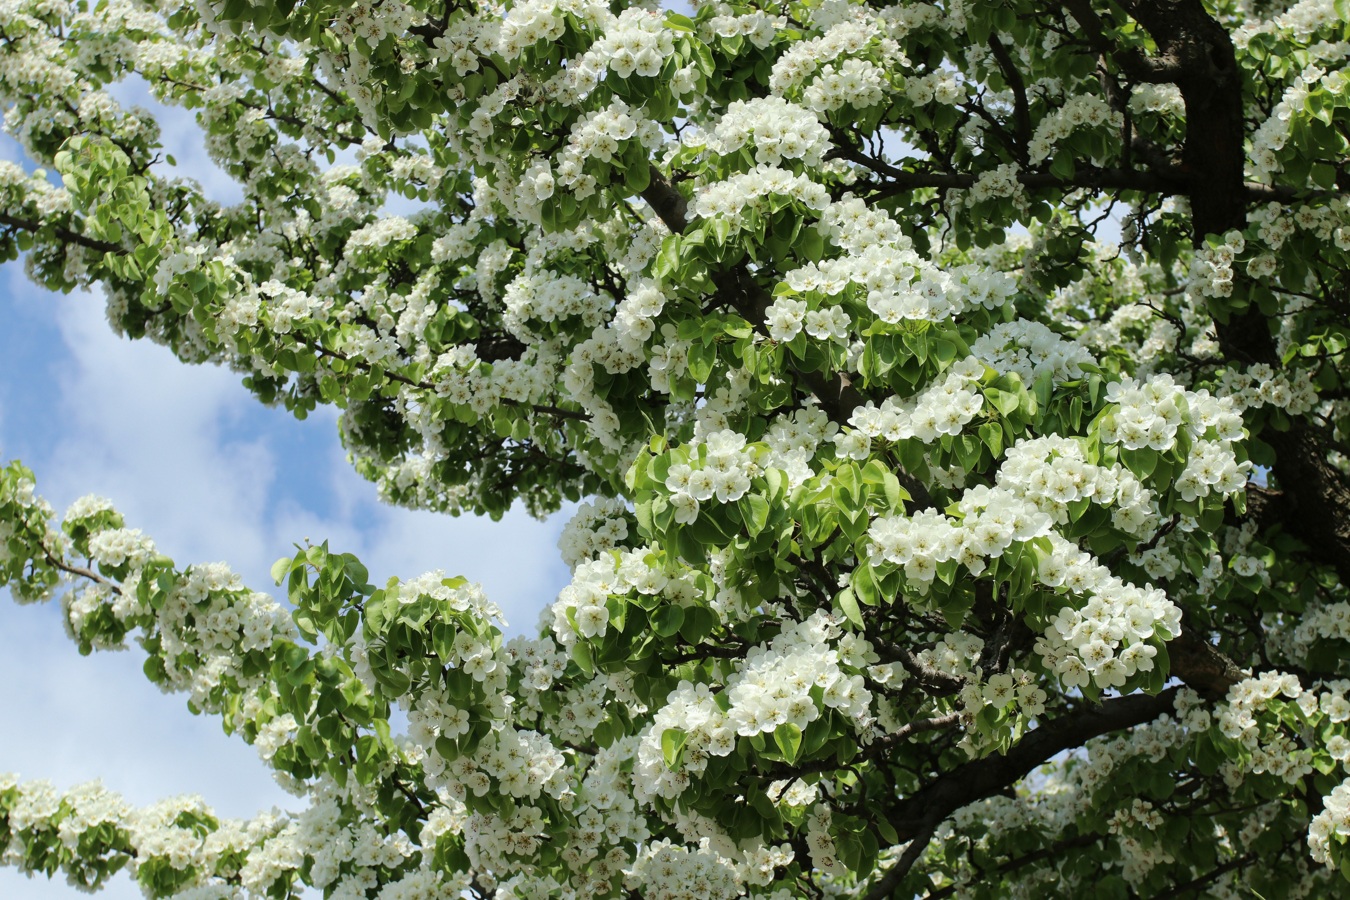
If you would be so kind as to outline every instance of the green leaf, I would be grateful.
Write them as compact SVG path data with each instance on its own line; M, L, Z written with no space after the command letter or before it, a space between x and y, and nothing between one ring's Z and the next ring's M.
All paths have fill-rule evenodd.
M1324 190L1330 190L1334 189L1336 185L1337 171L1334 166L1319 162L1312 164L1310 176L1314 183Z
M674 604L668 604L656 610L652 616L652 623L654 631L661 637L670 637L678 633L684 621L685 613L683 608Z
M680 728L669 728L662 732L661 743L663 756L668 767L673 770L679 765L683 749L687 740L687 733Z
M979 427L978 432L981 440L988 448L995 461L1002 455L1004 436L1003 430L997 423L989 422Z
M1041 410L1048 409L1053 391L1053 374L1051 370L1045 369L1037 376L1034 386L1034 394Z
M880 602L880 596L871 565L864 560L854 569L851 584L858 600L869 606L878 606Z
M628 166L624 172L626 188L633 194L638 194L647 189L650 183L650 165L644 161L641 165Z
M695 341L688 350L687 363L687 370L690 377L700 384L706 384L718 362L718 345L709 338L702 342Z
M693 20L684 15L668 10L665 13L665 25L672 30L686 32L691 32L695 30L695 26Z
M844 614L846 618L860 629L865 626L854 590L850 587L843 590L838 594L836 601L840 609Z
M802 730L796 725L790 722L781 724L775 729L774 736L775 741L786 761L791 764L796 762L802 745Z
M1159 460L1159 453L1148 446L1134 450L1124 449L1120 450L1121 461L1128 469L1142 481L1147 480L1157 467Z
M875 485L879 485L883 484L887 475L890 474L885 464L879 459L872 459L865 465L861 471L861 475L862 481L866 484Z
M282 581L290 572L290 566L293 560L288 556L283 556L271 565L271 580L280 585Z
M578 638L573 643L570 653L572 659L586 676L594 676L594 663L590 646L584 639Z
M994 388L986 388L984 392L986 397L1003 416L1011 416L1018 408L1020 404L1020 397L1015 393Z
M952 362L956 357L958 350L957 346L953 342L943 339L938 339L932 342L931 347L932 356L938 360L944 367Z
M679 629L680 636L691 645L697 645L710 634L719 623L717 614L707 608L700 606L691 606L683 609L685 619Z
M748 536L753 537L761 533L767 524L769 513L769 505L767 501L762 495L755 493L748 493L737 502Z

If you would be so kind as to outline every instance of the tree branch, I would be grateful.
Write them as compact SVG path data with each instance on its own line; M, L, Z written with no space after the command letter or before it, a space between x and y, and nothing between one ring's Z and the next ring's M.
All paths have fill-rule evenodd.
M895 889L909 872L919 857L928 845L936 828L936 822L914 836L900 858L885 875L876 882L862 900L884 900L891 897Z
M1186 114L1186 135L1182 161L1189 173L1193 246L1201 247L1207 236L1245 228L1251 187L1245 183L1245 125L1242 80L1231 38L1222 24L1210 16L1201 0L1133 0L1124 4L1168 57L1177 61L1170 78L1182 92ZM1328 449L1316 430L1296 418L1287 432L1267 427L1260 435L1275 451L1274 476L1292 514L1283 520L1290 532L1302 540L1311 555L1333 567L1344 582L1350 582L1350 482L1328 459ZM1226 358L1247 364L1265 363L1279 370L1283 365L1266 316L1254 302L1228 316L1218 316L1217 335ZM1284 198L1288 189L1260 188L1267 200ZM1070 9L1082 4L1082 0L1065 0Z
M981 875L992 872L1001 874L1014 871L1067 850L1090 846L1104 839L1106 835L1095 833L1091 833L1060 841L1043 849L1009 859L993 870L982 870ZM960 885L953 884L927 894L922 900L942 900L955 894L960 890Z
M1032 128L1025 82L1008 50L995 34L990 36L989 46L1003 76L1014 96L1014 110L1015 140L1018 148L1019 162L1025 165L1028 161L1028 147L1032 137Z
M913 721L902 726L897 730L874 741L867 749L884 748L889 747L899 743L914 734L948 728L960 722L961 715L959 712L952 712L941 715Z
M1171 674L1209 700L1222 700L1232 686L1247 677L1236 664L1207 641L1198 636L1184 626L1180 636L1167 644L1168 655L1171 662Z
M649 184L640 194L670 231L675 234L682 234L687 227L687 202L683 195L659 170L656 166L652 165L649 172Z
M120 245L87 236L59 226L48 226L39 221L19 218L5 213L0 213L0 225L36 233L46 227L50 227L54 235L63 241L106 253L122 254L126 252Z
M1174 687L1154 696L1138 694L1106 700L1099 705L1086 707L1046 723L1028 734L1005 754L986 757L963 764L939 776L917 792L883 811L901 839L913 839L926 834L957 810L973 802L1010 787L1057 753L1079 746L1094 737L1145 723L1172 709L1180 687Z
M1159 173L1136 170L1079 165L1073 177L1061 177L1047 172L1019 171L1016 177L1019 183L1032 189L1089 190L1117 190L1159 194L1164 196L1183 195L1189 193L1187 176L1177 170ZM918 189L931 188L942 190L967 189L975 184L979 175L970 173L905 171L866 156L855 148L838 145L829 156L855 162L887 179L876 185L875 196L884 197Z
M1170 83L1174 81L1180 65L1179 60L1159 43L1163 55L1153 58L1147 57L1136 48L1122 48L1111 44L1106 37L1107 25L1093 8L1090 0L1063 0L1061 4L1079 26L1083 35L1096 52L1111 59L1132 81L1140 83Z

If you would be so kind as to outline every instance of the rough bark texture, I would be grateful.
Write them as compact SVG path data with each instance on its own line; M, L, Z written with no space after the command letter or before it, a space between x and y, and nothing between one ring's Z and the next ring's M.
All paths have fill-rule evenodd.
M1180 689L1174 687L1154 696L1139 694L1107 700L1096 706L1087 705L1073 712L1047 723L1031 732L1005 754L989 756L966 763L935 778L924 787L882 811L901 839L926 844L939 824L962 807L1011 787L1057 753L1079 746L1095 737L1146 723L1171 710ZM864 899L879 900L891 896L919 854L907 851L900 861L880 879Z
M1200 0L1138 0L1125 6L1156 41L1170 79L1182 91L1188 126L1182 162L1188 176L1194 245L1201 246L1207 236L1246 227L1248 195L1244 181L1245 152L1242 83L1231 39L1224 27L1209 15ZM1334 567L1343 581L1350 581L1350 488L1343 474L1328 462L1325 444L1307 420L1296 420L1287 432L1267 430L1260 435L1275 451L1274 479L1286 494L1285 528L1304 542L1312 556ZM1253 303L1218 325L1218 339L1225 356L1237 366L1264 363L1278 369L1282 365L1271 330L1271 321ZM1234 292L1244 289L1239 280Z

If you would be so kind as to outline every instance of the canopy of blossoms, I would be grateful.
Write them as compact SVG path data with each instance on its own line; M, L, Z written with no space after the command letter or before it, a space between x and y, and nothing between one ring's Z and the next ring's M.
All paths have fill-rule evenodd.
M0 862L94 888L125 867L150 897L488 898L811 898L1336 896L1350 867L1350 93L1350 9L1344 1L1142 0L698 3L683 12L591 0L279 0L0 0L0 93L6 127L41 170L0 162L0 252L51 289L101 288L113 329L237 371L260 400L303 413L335 404L351 462L392 504L496 517L517 503L540 515L579 503L559 546L574 575L529 639L503 641L497 609L475 584L439 572L374 586L357 558L312 545L274 567L285 598L258 593L223 566L176 564L97 496L56 516L21 463L0 469L0 578L18 602L58 601L82 651L137 645L149 679L255 746L303 811L230 822L191 798L135 810L107 790L0 778ZM153 115L117 104L108 87L140 78L160 103L194 111L213 161L241 185L242 201L222 206L163 157Z

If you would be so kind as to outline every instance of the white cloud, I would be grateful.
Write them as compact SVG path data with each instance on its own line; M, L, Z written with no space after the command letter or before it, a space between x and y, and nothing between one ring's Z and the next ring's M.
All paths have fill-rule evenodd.
M360 478L348 464L335 437L328 461L330 500L336 506L336 515L326 518L289 503L281 509L274 529L283 542L328 539L332 550L355 553L369 569L373 584L382 585L391 575L407 579L437 568L482 584L489 598L501 608L508 623L508 634L532 633L540 610L555 597L571 576L557 550L557 541L570 510L565 510L542 523L515 507L498 522L470 516L453 517L390 507L377 502L374 487Z
M55 448L48 455L24 459L58 510L83 493L104 494L181 565L224 558L258 589L272 588L266 574L272 561L305 537L358 553L380 581L393 574L410 577L437 567L484 582L490 596L504 608L515 632L531 630L538 611L568 579L555 547L562 520L539 523L514 510L498 523L468 518L453 519L383 507L344 460L330 412L303 422L262 411L234 373L213 367L185 367L161 347L114 337L103 320L100 300L86 295L51 299L45 308L59 330L62 345L42 348L60 373L44 440L28 443ZM222 734L216 720L189 715L182 697L164 697L143 678L139 651L81 659L65 637L55 605L19 608L0 601L0 676L10 688L0 694L0 767L66 786L100 775L107 785L141 804L181 792L199 792L222 813L240 816L292 800L273 784L249 747ZM73 888L0 870L0 896L17 900L58 900L72 895ZM7 369L0 359L0 376L11 393L33 388L29 371ZM139 892L126 880L101 896L130 900ZM286 458L287 447L324 448L298 463ZM282 477L301 468L319 472L296 486ZM9 312L0 306L0 329Z
M189 715L180 697L163 695L142 676L138 652L106 653L83 659L64 635L55 606L19 607L7 601L0 605L0 633L4 636L0 658L0 681L6 685L0 704L0 769L17 772L24 778L47 778L62 788L97 779L140 806L172 795L200 793L224 816L251 817L259 810L293 802L266 775L252 748L224 734L217 719ZM40 877L29 880L10 869L0 869L0 895L10 900L59 900L75 895L72 887ZM114 900L131 900L141 895L125 876L101 896Z
M263 435L238 432L233 426L243 419L252 400L239 384L239 375L213 366L185 367L163 347L116 338L103 319L100 301L87 295L55 299L58 325L72 359L60 378L60 424L64 437L38 474L40 489L60 508L82 493L95 492L111 498L133 526L145 529L170 556L183 563L227 559L243 571L265 571L271 554L264 528L268 492L276 471L273 451Z
M33 334L27 368L0 356L0 395L39 391L51 395L44 421L33 421L33 403L15 404L0 421L0 451L19 437L5 429L26 428L27 463L58 511L85 492L104 495L181 565L225 559L256 589L273 589L267 574L273 560L307 537L360 555L378 584L392 575L411 577L438 567L483 583L490 597L504 609L513 633L532 631L538 612L568 579L555 548L562 518L540 523L515 510L498 522L468 518L452 519L380 506L372 487L353 473L339 448L332 412L321 412L304 423L261 410L234 373L211 367L185 367L160 346L115 338L104 321L100 299L86 295L38 301L62 342L48 346L50 330ZM0 677L8 689L0 693L0 768L67 786L96 777L139 805L185 791L199 793L223 815L249 816L261 809L294 803L272 781L250 747L223 734L215 718L190 716L182 697L162 695L143 677L139 650L81 658L63 633L57 606L19 607L0 597ZM239 202L243 191L210 160L192 113L155 102L144 82L134 77L110 89L120 102L150 108L161 125L165 152L176 157L176 169L159 163L162 175L195 177L208 197L224 203ZM61 900L75 893L69 886L0 869L0 896L10 900ZM17 324L20 303L30 326L34 300L43 293L16 278L0 311L0 332ZM34 358L60 372L55 391L34 381ZM123 875L101 897L132 900L141 894ZM0 135L0 158L21 159L16 142ZM309 455L298 462L287 455L297 448Z
M165 551L183 561L234 557L252 568L270 555L265 534L266 492L274 465L267 441L257 434L231 439L228 426L250 402L233 374L213 368L186 369L162 348L117 339L103 322L98 299L79 296L48 301L65 344L49 351L66 357L49 423L55 449L49 457L24 460L38 475L40 490L60 508L78 495L93 491L113 498L131 521L156 537ZM222 814L244 817L291 799L275 786L250 747L224 735L217 720L189 715L182 697L163 696L142 674L139 651L82 658L64 635L56 605L19 608L7 602L0 606L0 676L11 688L0 695L0 768L67 786L97 777L138 805L181 792L201 792ZM0 872L0 895L27 900L70 897L70 886ZM106 896L120 900L140 895L124 877ZM26 373L4 373L10 382Z
M151 94L148 83L137 74L109 87L109 94L125 107L140 107L150 112L160 126L163 153L174 157L175 166L169 166L166 159L155 165L154 171L163 177L176 178L190 178L196 180L207 197L223 204L239 203L243 197L242 187L212 161L205 149L204 135L191 111L162 104Z

